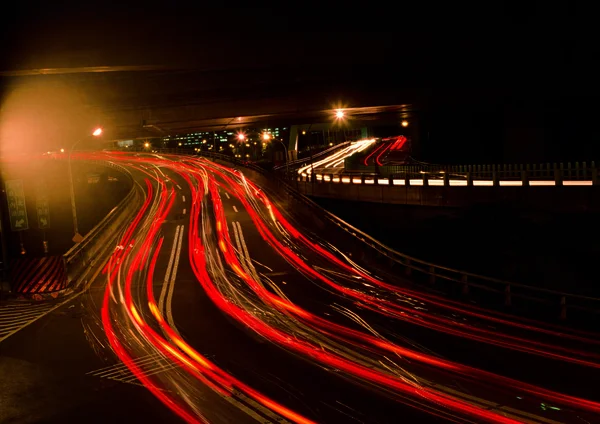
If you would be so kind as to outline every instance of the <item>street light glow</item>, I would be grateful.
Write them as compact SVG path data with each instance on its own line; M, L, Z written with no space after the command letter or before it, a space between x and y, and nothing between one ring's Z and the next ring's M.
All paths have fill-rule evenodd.
M145 144L144 142L144 147L147 148L149 148L150 144L151 143L146 142Z
M92 134L93 136L97 137L101 135L103 131L102 128L99 127L95 129Z
M66 152L65 151L64 148L61 148L60 151L62 153Z
M267 141L270 140L271 137L269 133L265 132L264 132L262 136L263 140Z
M341 119L344 118L345 114L345 112L343 110L339 109L336 112L336 117L337 119Z
M402 128L403 127L407 127L409 124L407 120L403 120L401 123Z
M244 141L246 138L245 134L240 132L241 133L238 133L237 137L239 141Z

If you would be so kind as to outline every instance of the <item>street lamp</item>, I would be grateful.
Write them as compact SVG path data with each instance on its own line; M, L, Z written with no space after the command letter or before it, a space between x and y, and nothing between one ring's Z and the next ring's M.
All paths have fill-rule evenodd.
M82 138L74 143L69 151L68 161L69 171L70 190L72 211L73 220L74 234L73 241L78 243L82 240L82 236L78 233L78 224L76 207L74 186L72 168L72 160L71 162L72 153L79 142L83 140ZM99 137L103 132L102 128L98 127L90 135L94 137ZM90 136L88 136L83 139L86 139Z
M336 117L337 119L341 119L344 118L345 114L345 113L342 109L338 109L336 112Z
M237 139L241 142L243 142L246 138L245 134L240 132L240 133L237 134Z
M269 133L265 132L262 135L263 140L267 141L271 139L271 137Z
M409 124L407 120L403 120L402 122L401 120L401 126L403 127L407 127Z
M149 148L150 147L150 143L149 142L145 142L144 145L145 148Z

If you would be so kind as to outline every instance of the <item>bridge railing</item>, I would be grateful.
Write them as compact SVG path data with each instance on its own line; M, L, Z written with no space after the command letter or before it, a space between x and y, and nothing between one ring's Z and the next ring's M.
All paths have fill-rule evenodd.
M68 252L63 255L63 260L67 274L67 288L76 288L86 281L87 275L100 264L108 252L115 247L115 242L118 236L137 212L141 203L141 194L136 188L130 172L124 167L112 162L102 161L91 161L86 162L113 168L120 172L129 179L132 187L128 194L91 230L84 236L82 241L71 248Z
M524 315L538 316L541 314L549 318L565 320L569 317L579 323L600 320L600 298L507 281L435 264L399 252L387 246L326 210L299 192L286 181L279 180L279 182L291 196L314 211L314 215L325 219L346 233L353 241L358 243L353 249L355 254L380 269L396 269L393 274L398 276L398 272L417 285L438 289L444 287L448 293L461 297L467 297L471 300L476 299L480 304ZM272 179L272 174L265 173L263 169L224 155L203 152L201 156L206 156L249 168Z
M314 174L306 172L292 176L299 181L386 185L452 186L541 186L564 185L598 185L600 182L595 162L566 162L568 163L480 165L426 165L422 164L408 165L375 166L358 165L337 174L331 174L318 169L314 169Z

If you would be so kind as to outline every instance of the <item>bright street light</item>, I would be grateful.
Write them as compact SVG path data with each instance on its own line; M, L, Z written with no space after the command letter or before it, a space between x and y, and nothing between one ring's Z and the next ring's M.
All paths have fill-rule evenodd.
M402 128L403 127L407 127L409 124L407 120L403 120L401 123Z
M246 138L245 134L243 133L238 133L237 137L239 141L244 141Z
M337 119L341 119L344 118L345 114L345 112L343 110L339 109L336 112L336 117Z
M264 132L262 136L263 140L267 141L270 140L271 137L269 133L265 132Z
M149 148L150 144L151 143L146 142L145 144L144 142L144 147L147 148Z
M76 146L84 139L79 139L72 145L69 151L68 156L69 177L70 193L72 213L73 223L74 236L72 240L76 243L81 242L83 238L78 231L78 227L77 210L75 198L74 180L73 179L72 162L71 160L72 154ZM89 132L87 137L98 137L103 134L103 129L101 127L97 127L91 134L90 136ZM61 153L64 153L64 148L61 148Z
M66 152L65 151L64 148L61 148L60 151L62 153Z

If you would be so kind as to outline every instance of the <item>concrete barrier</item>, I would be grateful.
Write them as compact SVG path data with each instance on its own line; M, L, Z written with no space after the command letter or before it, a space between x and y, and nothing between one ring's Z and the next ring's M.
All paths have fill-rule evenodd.
M130 191L121 202L110 211L104 219L85 235L82 241L71 248L68 252L63 255L63 261L66 269L68 290L77 290L85 285L89 273L103 263L106 255L114 250L116 241L122 230L138 211L143 202L143 195L134 183L130 173L126 168L110 162L93 162L94 164L99 164L115 168L131 179L132 187Z

